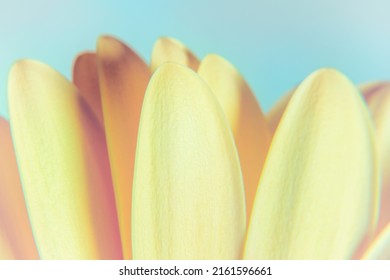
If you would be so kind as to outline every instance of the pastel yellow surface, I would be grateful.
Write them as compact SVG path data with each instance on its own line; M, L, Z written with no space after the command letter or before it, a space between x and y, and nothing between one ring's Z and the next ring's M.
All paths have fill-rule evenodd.
M364 259L377 260L390 260L390 222L371 244L362 258Z
M196 71L199 65L199 61L193 53L183 44L179 41L175 39L167 37L163 37L158 39L155 44L153 48L151 59L151 71L154 72L157 68L157 67L166 62L175 62L186 66Z
M390 221L390 83L381 83L371 84L371 87L364 90L363 94L366 100L374 122L376 141L378 150L378 154L381 164L382 183L381 200L381 204L377 231L380 232Z
M87 161L84 155L83 127L80 118L81 114L76 88L56 72L44 64L30 60L24 60L15 64L11 71L9 81L9 105L12 133L28 211L36 243L41 259L92 259L101 257L98 247L97 237L94 231L94 220L100 217L92 217L91 208L90 193L88 188Z
M216 96L229 122L235 141L238 151L243 175L246 198L247 218L249 219L260 176L265 158L267 154L271 139L271 134L264 116L250 88L238 71L228 61L217 55L212 54L205 57L199 66L198 73L206 82Z
M322 69L312 74L298 87L288 105L275 134L260 181L250 222L244 254L244 259L348 259L366 233L374 228L377 207L378 185L379 178L378 165L374 149L372 125L367 111L358 92L348 79L334 69Z
M97 45L97 56L98 62L99 84L101 92L104 121L108 148L115 193L116 204L118 215L123 251L125 259L131 259L131 214L132 188L135 151L137 139L140 114L144 95L150 75L150 71L147 65L139 58L137 54L121 42L114 38L106 36L99 38Z
M136 159L133 196L133 255L135 259L236 259L240 257L245 230L245 212L244 191L237 153L228 124L217 100L209 88L196 73L178 64L166 63L157 70L149 83L142 112Z
M96 53L81 53L76 59L73 68L73 81L83 98L91 109L95 116L98 120L100 125L103 126L104 124L99 83Z
M25 203L17 165L8 121L0 117L0 234L4 245L0 245L0 258L5 257L3 252L10 251L4 249L6 242L13 255L8 258L25 259L37 259L38 255L33 238Z

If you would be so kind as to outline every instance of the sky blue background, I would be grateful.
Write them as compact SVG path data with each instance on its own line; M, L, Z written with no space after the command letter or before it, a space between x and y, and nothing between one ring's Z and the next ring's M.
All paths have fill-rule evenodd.
M243 74L255 92L263 108L266 112L279 97L311 72L321 67L336 67L357 83L371 80L390 79L390 1L382 0L360 1L345 0L311 1L307 0L293 1L282 0L258 1L199 0L195 1L172 0L164 1L91 1L79 1L75 0L61 1L40 0L24 1L2 1L0 7L0 115L8 117L7 100L6 96L8 72L13 62L21 58L31 58L40 60L50 65L69 78L74 57L81 51L94 49L97 37L102 34L111 34L117 36L137 50L147 62L154 42L160 36L169 36L176 37L187 45L201 58L208 53L218 53L232 62Z

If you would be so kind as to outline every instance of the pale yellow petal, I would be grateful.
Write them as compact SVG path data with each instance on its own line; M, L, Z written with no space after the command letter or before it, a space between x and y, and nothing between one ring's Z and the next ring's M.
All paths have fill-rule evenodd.
M375 127L375 132L378 154L381 164L382 183L381 200L381 204L377 231L380 232L390 221L390 83L383 82L381 83L375 83L371 85L371 87L364 89L363 93L371 113Z
M267 114L266 117L269 127L273 136L279 124L285 110L295 90L296 89L293 89L280 98L278 101L271 109Z
M265 158L267 154L271 139L271 134L264 116L250 88L238 71L226 60L216 55L209 55L204 58L199 67L198 73L208 84L220 103L227 118L234 136L239 155L243 176L246 196L247 218L249 219L260 176Z
M322 69L312 74L298 87L288 105L275 134L260 181L259 189L256 196L244 253L244 259L346 259L351 257L354 250L367 232L372 231L375 224L379 179L378 165L374 146L372 126L368 112L357 91L350 81L337 71L330 69Z
M155 44L152 52L151 61L151 71L154 72L157 68L157 67L166 62L175 62L186 66L196 71L199 65L199 61L195 55L183 44L177 40L172 38L167 37L163 37L158 39Z
M3 238L0 237L3 241L8 243L8 246L12 252L13 258L20 259L37 259L38 255L34 241L27 212L21 185L11 135L8 121L0 117L0 234ZM4 257L5 245L0 247L0 258Z
M35 240L41 259L75 259L118 258L122 257L116 217L109 214L115 213L114 202L109 176L100 161L104 156L95 155L103 146L99 141L97 120L90 119L92 115L79 96L75 87L59 74L44 64L28 59L15 64L10 73L9 86L9 105L12 133L28 211Z
M371 244L363 256L362 259L376 260L390 260L390 224L388 224Z
M123 250L125 259L131 259L131 214L132 188L135 150L137 138L140 113L143 99L150 75L149 67L139 58L140 57L124 44L114 38L105 36L98 39L97 49L98 69L105 128L107 139L109 155L114 185L115 195Z
M237 153L231 133L224 115L214 95L198 75L187 68L177 64L166 63L156 71L149 84L143 108L138 141L134 182L133 205L133 253L135 259L236 259L240 257L245 230L245 206L242 180Z
M95 116L99 120L100 126L104 124L100 93L96 54L94 53L83 53L78 56L75 61L73 68L73 82L78 88L81 95L91 109Z

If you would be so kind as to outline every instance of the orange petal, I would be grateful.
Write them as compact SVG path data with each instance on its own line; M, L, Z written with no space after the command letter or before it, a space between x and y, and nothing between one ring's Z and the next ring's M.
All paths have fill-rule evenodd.
M150 75L150 71L148 67L140 57L123 43L111 37L105 36L98 39L97 50L98 69L105 128L114 186L117 209L123 249L125 259L131 259L131 212L132 188L135 151L141 107L144 95Z
M371 112L375 127L375 132L378 154L381 164L382 181L381 202L377 231L380 232L390 221L390 83L381 82L383 83L374 83L363 88L363 95Z
M103 114L102 109L100 92L99 85L99 79L98 75L97 66L96 54L92 53L83 53L78 56L75 61L73 69L73 79L74 83L79 89L81 95L91 109L95 116L99 121L99 122L103 127Z
M14 250L11 246L10 242L9 241L9 237L6 235L5 230L1 229L0 232L0 260L12 260L17 259L17 255L16 257Z
M175 62L181 64L190 68L196 71L199 65L199 61L195 55L183 44L179 41L175 39L167 37L164 37L157 40L155 44L152 52L151 63L151 71L154 72L157 68L159 66L165 62Z
M82 98L79 99L80 113L80 119L83 127L84 149L86 164L86 170L88 178L88 184L91 200L91 208L97 241L101 252L99 258L102 259L122 259L123 257L115 200L106 140L103 128L98 123L98 119L93 115L92 111L87 105Z
M247 218L249 219L260 176L265 158L267 154L271 139L271 134L264 116L249 86L237 70L226 60L216 55L209 55L204 58L199 67L198 73L208 84L220 103L228 120L234 136L239 155L244 181L246 200Z
M4 249L6 245L0 246L0 258L31 259L37 259L38 255L32 233L25 203L19 176L10 130L9 123L4 119L0 117L0 233L3 237L4 242L0 243L8 243L9 250ZM4 254L6 250L9 254Z
M90 116L86 121L96 118L103 129L99 129L90 124L85 123L85 128L90 131L86 134L93 148L87 147L86 148L89 152L89 163L88 165L91 169L91 174L93 174L93 170L97 171L96 176L92 179L97 179L104 182L107 188L101 188L102 194L98 197L105 198L103 197L109 198L114 201L112 181L108 156L107 145L104 133L104 125L103 112L101 100L101 95L99 85L99 80L97 60L97 55L94 53L83 53L78 56L74 64L73 75L74 84L79 88L79 92L85 103L89 108L84 108L86 112L91 111L94 116ZM115 204L114 208L110 208L111 213L106 213L109 216L117 217ZM100 223L101 230L97 231L108 235L107 230L104 229L106 223ZM99 139L99 141L93 141L94 138ZM96 213L99 216L105 213ZM95 207L92 209L99 209L99 207ZM94 131L87 128L93 128ZM96 183L92 183L91 185L96 185ZM111 228L117 228L117 223L116 226ZM114 218L113 221L118 222ZM119 258L118 254L115 258ZM103 192L109 192L106 194ZM104 239L104 236L100 236ZM96 221L97 223L100 219Z
M377 82L370 82L364 83L360 85L359 86L359 90L363 93L361 94L366 95L377 90L377 89L381 87L386 83L379 81L375 81Z

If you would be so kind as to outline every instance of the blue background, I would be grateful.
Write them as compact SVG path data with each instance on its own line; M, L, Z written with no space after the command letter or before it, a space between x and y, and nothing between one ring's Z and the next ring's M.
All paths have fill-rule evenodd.
M390 78L390 1L382 0L360 1L345 0L311 1L307 0L293 1L281 0L265 1L245 0L237 1L208 0L186 1L175 0L161 1L78 1L74 0L62 1L39 0L31 1L18 1L0 3L0 115L8 117L7 100L7 82L9 69L15 61L22 58L32 58L45 62L70 79L73 60L78 53L85 50L94 50L97 37L102 34L110 34L120 38L134 48L148 62L151 50L156 39L161 36L175 37L187 45L200 58L209 53L218 53L232 62L243 74L255 92L264 111L268 111L279 97L313 71L321 67L334 67L343 72L356 83Z

